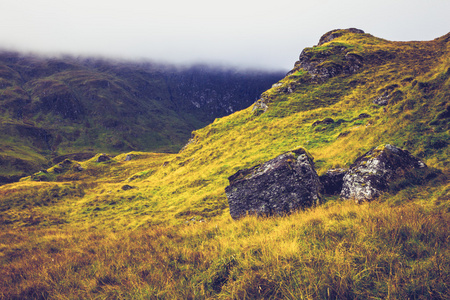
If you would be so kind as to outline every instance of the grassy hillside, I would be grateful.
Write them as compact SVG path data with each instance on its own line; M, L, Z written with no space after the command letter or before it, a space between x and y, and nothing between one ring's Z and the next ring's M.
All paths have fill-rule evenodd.
M104 151L116 154L127 151L177 152L188 140L192 130L203 127L216 118L248 106L275 81L282 77L285 73L227 69L201 65L182 68L166 65L64 57L51 59L37 56L26 56L16 53L0 52L0 161L1 165L0 174L7 181L7 175L31 174L52 161L58 163L63 155L76 154L75 158Z
M390 42L367 34L344 31L334 32L337 37L326 43L304 50L299 61L288 75L264 93L255 105L220 119L193 133L190 142L177 154L131 152L119 155L108 161L97 162L99 155L87 161L68 160L16 183L0 187L0 224L1 295L5 298L81 298L276 299L351 299L448 299L450 276L450 254L448 228L450 217L449 155L450 35L427 42ZM231 221L224 189L228 184L227 178L238 170L261 163L297 146L303 146L313 155L319 175L334 167L348 167L359 155L385 142L407 149L430 166L440 170L440 174L421 183L404 181L373 202L357 205L351 201L342 201L333 196L326 196L324 205L284 217L264 218L248 217L238 221ZM334 122L319 122L330 117Z

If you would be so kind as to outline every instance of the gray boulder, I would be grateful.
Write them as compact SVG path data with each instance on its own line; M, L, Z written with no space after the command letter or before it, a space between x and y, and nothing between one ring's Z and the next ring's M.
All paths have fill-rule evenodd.
M237 219L248 214L255 214L265 216L287 214L294 210L310 207L319 204L321 185L317 174L314 168L313 158L305 149L301 148L287 152L269 161L248 169L240 170L229 178L230 185L226 187L225 191L227 196L230 209L230 213L233 219Z
M382 191L386 191L391 183L405 176L415 169L426 168L426 165L421 161L413 156L407 151L391 145L386 144L371 150L356 160L350 167L343 179L343 184L340 196L345 199L353 199L359 202L370 200L380 195Z

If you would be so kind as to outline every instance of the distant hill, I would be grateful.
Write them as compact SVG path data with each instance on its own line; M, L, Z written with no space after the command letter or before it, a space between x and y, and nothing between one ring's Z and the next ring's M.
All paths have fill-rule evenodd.
M60 162L13 183L0 186L0 298L11 299L94 299L449 299L450 265L449 225L450 221L450 34L431 41L415 42L393 42L353 29L330 31L320 38L318 45L304 49L291 71L261 95L253 105L215 120L210 124L194 131L188 143L178 153L157 153L130 151L151 125L161 131L146 140L160 146L159 150L171 150L164 141L177 145L172 130L195 120L206 120L216 108L225 111L229 106L208 105L207 97L190 102L197 86L215 77L204 76L197 82L194 75L174 72L168 77L133 72L126 81L97 61L95 69L103 72L94 79L87 70L78 77L65 77L66 71L25 83L23 87L4 89L22 97L28 109L4 111L12 125L4 124L2 151L15 158L25 154L36 160L52 150L36 151L57 145L57 154L73 149L91 151L86 145L93 141L96 147L127 151L116 156L99 154L85 161L83 157L59 156ZM291 164L295 160L312 160L319 177L332 169L346 169L366 153L349 175L357 182L361 176L383 175L395 168L395 180L374 199L363 203L324 193L315 207L270 217L243 216L240 220L232 220L225 190L232 181L261 177L267 179L248 191L260 192L266 203L279 201L279 193L272 192L276 186L300 200L301 194L276 182L281 178L288 181L281 171L268 178L261 169L311 169L307 165ZM395 146L406 150L429 167L410 172L395 167L400 160L391 150L382 153L386 160L372 159L382 151ZM140 111L148 104L133 96L140 84L152 95L153 120ZM275 164L263 163L300 146L309 151L307 156L286 155ZM208 106L201 118L194 114L198 106ZM21 80L16 73L5 69L13 80ZM134 101L127 106L115 94ZM166 128L161 124L163 120L177 121ZM181 128L178 137L180 141L189 128ZM51 96L56 90L67 102ZM250 172L236 172L259 165ZM360 180L359 187L371 181ZM312 186L314 180L302 180ZM237 195L233 202L243 201ZM51 130L43 127L44 120Z
M229 69L203 65L184 67L147 63L138 63L100 59L64 57L48 58L3 51L0 55L0 161L1 167L0 176L28 174L47 164L50 158L58 160L58 156L73 154L77 157L88 157L98 152L110 152L115 153L134 150L145 151L176 152L187 142L193 130L203 127L215 119L247 107L255 101L263 91L284 76L284 72L272 72ZM4 182L15 178L2 177Z

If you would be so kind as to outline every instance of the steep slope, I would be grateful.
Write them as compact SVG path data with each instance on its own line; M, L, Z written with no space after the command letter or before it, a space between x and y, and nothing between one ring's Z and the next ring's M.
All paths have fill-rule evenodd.
M3 52L0 56L0 104L2 169L0 175L16 175L35 171L49 159L68 154L85 153L84 158L104 150L113 153L136 150L175 152L187 141L192 130L202 127L216 118L246 107L274 82L284 75L279 72L247 71L218 68L201 65L183 68L147 63L118 62L96 59L78 59L67 57L54 59Z
M125 162L121 156L105 165L95 163L95 158L82 164L86 172L71 171L66 174L55 174L51 176L31 176L33 180L68 181L87 178L90 173L99 184L83 193L83 198L73 200L83 204L72 210L71 219L80 221L96 219L113 218L116 225L134 226L146 223L179 223L191 218L210 218L217 215L228 217L228 209L224 189L228 184L227 178L238 170L256 165L297 146L304 146L314 157L318 174L324 173L329 168L349 166L356 158L372 148L381 144L388 143L405 148L431 166L448 172L449 110L450 84L449 35L427 42L390 42L363 33L345 30L331 32L337 37L321 45L304 50L294 68L287 76L265 92L255 104L246 109L216 120L210 125L193 133L193 137L179 154L159 157L160 166L144 159L141 164ZM125 183L136 188L127 190L120 189ZM375 104L381 99L388 102L383 105ZM92 207L97 207L95 214L91 212ZM150 170L145 164L153 164ZM331 121L321 122L328 117Z
M318 46L305 49L291 72L270 89L254 104L194 132L188 144L178 154L134 152L121 154L109 160L100 154L87 161L67 160L16 183L0 186L0 298L76 298L265 299L447 299L449 294L450 252L448 230L450 206L449 164L450 34L429 42L391 42L354 30L336 30L323 35ZM442 173L421 183L401 182L402 190L392 189L373 202L361 204L326 196L322 205L284 217L263 218L245 217L238 221L231 220L224 189L228 184L228 177L237 171L268 160L288 150L302 146L313 155L319 175L332 167L346 167L368 150L386 142L406 149L432 167L440 169Z
M328 168L349 166L355 159L373 147L386 143L404 147L433 167L448 170L449 147L448 106L450 77L449 44L448 36L432 41L403 43L386 41L366 34L343 31L341 36L325 44L304 50L294 70L271 89L264 93L259 101L253 106L229 116L216 120L213 124L195 132L189 144L166 166L157 170L151 177L139 184L142 195L153 195L145 200L182 221L191 217L207 217L218 213L219 208L227 216L227 202L223 190L228 184L227 178L238 170L261 163L297 146L304 146L314 157L319 174L325 172ZM360 67L351 72L344 71L355 62L345 57L358 57ZM311 72L300 66L305 57L309 57ZM389 99L386 107L374 103L380 96ZM326 118L331 118L335 121L330 124L313 124ZM260 103L267 105L265 113ZM148 221L156 221L149 216Z

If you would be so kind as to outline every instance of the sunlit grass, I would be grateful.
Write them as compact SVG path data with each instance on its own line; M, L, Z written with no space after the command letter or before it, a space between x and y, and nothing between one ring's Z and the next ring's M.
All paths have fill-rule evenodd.
M399 205L385 200L359 205L349 201L330 200L326 205L284 217L267 218L247 217L235 222L228 218L205 222L193 221L183 225L142 227L132 231L117 231L109 229L64 227L44 230L38 229L5 230L1 234L0 259L4 267L0 271L3 297L38 298L42 295L51 298L89 298L93 296L101 298L131 297L178 298L283 298L287 299L312 298L417 298L421 296L445 299L450 271L447 225L450 220L449 211L442 211L432 202L439 190L424 191L430 201L425 206L418 198Z
M98 298L165 299L352 299L446 299L449 289L449 243L448 228L450 213L448 122L432 122L444 111L449 92L448 59L442 59L435 50L445 47L438 43L393 43L365 35L344 35L333 42L362 45L352 49L367 58L361 73L333 78L321 84L303 82L295 93L285 94L280 88L307 76L301 72L290 76L265 94L270 98L268 112L256 114L249 108L219 119L210 125L194 132L191 142L177 154L133 152L121 154L105 162L97 162L98 155L87 161L70 161L70 167L56 174L55 167L48 168L45 177L32 176L18 183L0 187L0 288L0 298L23 298L86 299ZM392 190L375 201L361 205L327 196L323 205L283 217L266 218L248 217L238 221L231 220L224 190L230 176L240 169L254 166L301 145L313 155L318 173L322 174L330 168L347 167L359 156L374 147L386 142L407 149L430 166L441 170L420 185L407 184L403 190ZM385 107L376 106L371 101L391 86L400 96ZM313 122L332 117L333 124L312 126ZM393 58L384 58L388 54L395 54ZM364 113L370 117L359 118ZM80 165L81 171L72 167Z

